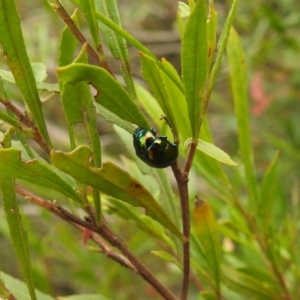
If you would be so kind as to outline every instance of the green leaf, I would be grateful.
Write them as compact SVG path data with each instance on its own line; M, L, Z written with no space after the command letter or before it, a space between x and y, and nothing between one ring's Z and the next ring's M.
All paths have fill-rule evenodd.
M111 51L111 52L115 59L121 60L121 71L126 85L130 95L133 99L137 99L134 83L131 72L131 67L130 65L128 52L126 43L123 37L110 28L100 22L99 21L101 30L103 34L107 44ZM101 13L106 16L112 21L120 27L121 27L121 22L117 6L116 0L105 0L103 1L97 1L96 4Z
M0 297L2 297L4 299L10 299L11 296L11 298L14 297L5 286L4 283L1 278L1 272L0 275Z
M255 210L257 203L257 185L255 176L254 161L251 140L249 114L248 84L248 80L245 54L240 40L236 31L232 28L230 32L227 48L227 52L230 69L230 77L232 93L234 100L235 112L237 120L239 145L242 159L245 169L248 190L250 201L250 207Z
M21 150L21 156L23 160L29 160L31 159L39 156L31 147L29 153L28 151L28 147L27 145L23 145L25 144L19 140L11 140L11 148L15 148L16 149ZM0 133L0 139L6 138L5 137L5 136L1 131ZM31 157L31 153L30 153L31 151L33 155ZM12 129L12 128L13 127L9 128Z
M182 76L185 89L188 110L192 133L194 139L198 138L201 122L200 118L202 101L204 96L207 73L207 58L208 54L207 47L207 35L206 28L207 24L206 19L206 1L197 1L197 2L188 19L182 41Z
M22 224L14 189L15 184L14 180L11 176L1 172L0 175L0 184L1 196L8 225L12 242L13 247L17 257L23 275L26 282L27 286L31 299L37 299L35 294L34 285L32 278L30 262L30 257L27 236Z
M31 64L33 72L36 82L43 82L47 77L47 66L45 64L37 62L35 62L31 63Z
M40 160L36 159L28 161L21 160L21 151L11 148L6 149L0 149L0 167L1 173L7 176L11 176L49 188L53 189L59 192L81 204L82 200L74 190L75 182L70 180L69 176L63 175L57 169L50 165Z
M198 150L213 158L218 161L228 165L234 166L238 166L238 164L231 160L231 159L228 154L224 152L224 151L212 144L198 138L198 142L197 149ZM186 153L192 142L191 138L185 141L185 142L184 146Z
M210 291L204 291L202 292L201 293L201 298L199 299L203 299L202 298L206 300L218 300L219 298L216 294Z
M97 21L95 11L96 13L96 5L94 0L79 0L80 6L82 10L88 25L90 34L91 34L94 44L95 48L98 49L101 43L100 38L98 23Z
M136 127L132 124L122 119L118 116L107 109L103 106L97 103L94 103L96 111L96 113L100 115L102 117L110 122L110 123L115 124L120 127L132 134Z
M181 17L183 18L187 18L190 14L190 8L186 3L182 2L179 1L178 4L178 11Z
M196 153L194 161L196 169L199 169L199 167L205 172L209 173L209 182L214 182L213 185L216 188L225 196L226 192L227 191L223 188L226 187L230 190L231 189L230 182L223 168L219 162L213 158L207 155L200 151L196 151ZM209 121L207 116L203 121L201 126L201 130L199 138L214 145L213 137L212 136Z
M0 0L0 44L2 45L7 64L8 64L12 72L16 82L31 113L34 121L47 145L51 148L51 143L48 134L42 111L42 107L36 86L36 82L33 73L26 51L21 28L20 19L16 9L14 1Z
M62 83L61 100L65 117L69 126L84 121L84 116L87 112L86 113L87 108L90 104L92 102L90 90L89 86L83 82L79 82L76 84ZM81 52L75 60L83 63L87 63L86 49L84 46ZM74 53L70 53L71 57Z
M43 63L33 62L31 65L34 77L37 83L40 82L44 81L47 77L47 67ZM0 72L0 76L5 80L12 83L15 83L15 80L13 76L12 72L5 70L1 69Z
M47 77L46 72L46 67L44 64L40 63L32 63L31 65L33 69L34 74L36 81L36 88L39 90L46 90L52 92L59 92L59 88L57 84L52 84L43 82L43 80ZM0 75L3 79L4 80L8 82L15 83L15 79L13 76L12 72L6 70L0 69Z
M236 10L238 6L238 0L233 0L233 2L229 13L227 17L226 22L221 33L218 43L217 48L217 54L216 59L210 74L208 85L208 95L210 95L212 91L214 83L215 83L216 76L220 67L223 55L225 51L229 34L230 29L232 25ZM212 19L212 22L210 26L208 23L208 27L208 36L213 33L213 28L214 19ZM211 25L212 27L210 28L209 28Z
M269 232L269 226L272 225L272 214L274 205L274 201L276 198L275 194L277 186L277 167L279 156L279 152L276 152L273 160L264 175L262 183L260 197L258 205L258 212L260 219L263 224L262 229Z
M250 275L233 269L226 266L222 266L222 271L224 278L225 284L234 290L245 295L248 295L255 299L263 299L267 300L272 299L278 299L278 292L273 289L272 287L268 286L268 283L257 279Z
M175 224L179 227L181 225L180 220L180 215L179 206L177 202L173 200L176 199L172 188L172 184L168 175L170 175L165 172L165 170L158 169L154 169L153 171L153 175L155 178L159 186L160 193L161 193L160 197L161 205L163 208L172 219Z
M217 13L214 6L214 2L215 1L211 0L209 2L209 8L207 24L207 34L208 54L208 68L209 70L214 56L216 44L217 24Z
M155 124L157 128L161 128L161 127L163 123L158 117L159 113L161 109L157 101L154 97L149 91L149 90L142 86L138 84L135 85L135 86L139 101L142 107L146 112L153 125Z
M66 83L63 83L62 86L61 95L61 99L63 111L67 122L69 126L83 121L82 118L82 106L81 104L82 94L85 94L87 85L83 83L81 83L74 85Z
M115 59L121 59L124 61L128 61L128 54L126 44L124 40L121 36L101 22L100 23L101 32L103 33L106 42L111 51L112 54ZM121 27L121 22L117 7L116 0L103 0L96 2L97 10L118 26Z
M57 151L52 151L51 155L53 164L66 173L69 174L81 182L94 187L106 194L137 207L144 207L146 210L146 214L153 218L180 238L182 240L182 235L174 223L173 223L153 197L151 193L144 188L140 183L133 178L126 172L112 163L104 163L102 168L94 168L89 165L89 161L91 154L91 149L85 146L82 146L69 153L65 153Z
M47 77L46 69L47 71L47 69L45 65L41 63L32 63L31 65L34 77L35 77L36 82L40 82L44 81ZM12 72L2 69L0 69L0 75L4 80L8 82L15 83L15 79Z
M16 128L20 127L19 126L19 124L17 120L11 117L2 111L0 109L0 119L5 122Z
M82 87L80 84L74 85L62 82L59 77L61 92L61 98L62 106L66 120L69 126L78 122L82 122L82 109L80 99L80 88ZM59 57L59 66L66 66L72 62L77 45L77 40L67 25L62 32L60 40ZM78 25L78 14L76 10L71 17L77 27ZM84 51L83 49L81 53ZM69 131L71 130L69 127Z
M176 265L182 270L182 266L174 256L173 256L169 253L164 251L158 250L152 250L151 253L159 257L168 262L170 262Z
M58 84L52 84L44 82L37 82L36 86L38 90L43 90L51 92L56 93L60 92Z
M75 53L78 42L76 38L73 34L68 26L65 26L61 33L60 40L59 50L58 61L59 66L64 66L69 64L73 61L74 53ZM75 10L71 17L77 27L78 25L78 10Z
M195 225L195 234L200 241L208 264L210 268L210 271L214 278L216 287L220 290L220 256L221 252L220 243L219 237L218 226L214 218L213 213L209 205L201 199L197 198L195 204L194 212L193 217Z
M101 167L101 148L99 134L97 130L96 117L96 112L91 94L90 87L84 82L78 82L75 86L67 83L63 84L63 90L61 99L62 101L65 115L70 127L73 123L82 122L84 126L88 142L92 150L92 156L93 158L91 162L92 166L97 167ZM92 190L96 220L100 223L101 215L101 204L100 193L96 188ZM87 50L86 52L87 45L84 45L75 62L83 63L87 63ZM72 130L69 128L70 136L72 138ZM73 144L73 148L75 148L75 141Z
M178 143L179 141L179 135L178 128L172 104L172 102L166 89L166 86L161 73L163 73L156 64L155 60L143 53L141 53L142 74L145 79L150 87L154 95L163 111L164 114L167 118L171 128L173 129L174 133L175 142Z
M33 280L31 270L29 248L27 234L23 227L21 220L21 217L19 213L19 209L15 193L15 176L5 174L4 172L0 173L0 193L2 200L7 222L9 228L9 232L13 247L20 265L21 271L26 282L29 293L32 299L36 299ZM12 142L11 138L15 130L11 126L2 137L1 143L3 147L11 147ZM4 168L0 168L1 171Z
M138 227L144 231L149 235L155 237L153 238L158 239L164 243L174 252L175 248L173 241L170 238L166 233L163 226L155 221L151 218L145 215L140 215L140 211L132 209L132 206L122 201L112 198L108 198L107 204L112 212L120 216L125 220L132 220Z
M183 93L169 76L165 72L161 72L162 77L164 81L169 97L170 104L172 107L173 112L180 134L182 140L185 140L191 136L191 132L190 123L188 117L187 103L186 102L185 96ZM178 78L176 79L180 82L180 78L176 70L173 65L169 63L166 59L162 58L162 64L164 68L168 70L168 74L172 73L174 78Z
M82 81L85 81L93 85L99 93L95 100L102 105L120 117L131 123L133 123L145 128L150 128L145 118L139 110L136 104L122 86L105 70L101 68L84 64L76 63L63 67L62 67L57 70L58 75L61 80L67 83L71 83L75 84Z
M158 64L160 64L161 69L169 75L170 77L182 92L184 91L184 88L182 83L179 79L179 81L169 73L167 69L165 69L163 65L161 65L159 61L155 55L135 38L122 28L112 21L107 17L101 13L97 12L96 14L99 21L101 22L114 31L120 36L122 37L129 43L137 49L151 57L156 60Z
M174 241L172 240L169 234L165 231L163 226L159 223L158 223L151 218L146 215L139 215L140 219L144 227L144 231L146 227L147 229L147 231L151 233L156 239L160 239L165 245L166 249L168 246L172 253L174 253L175 250L176 252L175 245Z
M32 299L28 293L26 286L23 282L15 278L14 278L7 274L3 272L0 273L0 278L3 279L4 284L7 289L14 295L16 299L21 300L32 300ZM37 299L40 300L55 300L55 299L36 290Z

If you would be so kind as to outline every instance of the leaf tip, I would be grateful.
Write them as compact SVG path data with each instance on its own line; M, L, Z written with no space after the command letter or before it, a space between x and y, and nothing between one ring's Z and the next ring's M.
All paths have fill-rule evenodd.
M197 208L198 208L204 205L205 203L206 202L197 196L196 197L194 205L196 209Z

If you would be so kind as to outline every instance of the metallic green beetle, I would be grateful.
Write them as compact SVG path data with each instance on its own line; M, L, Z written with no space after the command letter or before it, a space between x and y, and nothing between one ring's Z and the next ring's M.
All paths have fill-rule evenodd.
M143 128L139 127L133 132L133 143L137 156L143 161L150 166L156 168L165 168L171 165L177 159L178 155L178 145L175 143L171 143L166 136L158 136L154 129L147 130Z

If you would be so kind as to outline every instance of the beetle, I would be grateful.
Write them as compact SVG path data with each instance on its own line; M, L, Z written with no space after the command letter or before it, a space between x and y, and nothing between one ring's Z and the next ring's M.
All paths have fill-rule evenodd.
M143 161L150 166L156 168L165 168L170 166L177 158L179 153L178 150L178 144L170 142L166 136L158 136L155 130L152 128L149 130L139 127L133 132L133 143L137 156Z

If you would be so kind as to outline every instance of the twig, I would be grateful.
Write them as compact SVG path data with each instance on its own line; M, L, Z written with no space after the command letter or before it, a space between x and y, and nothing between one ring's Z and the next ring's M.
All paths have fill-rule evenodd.
M77 39L82 45L87 45L87 51L90 56L97 65L104 68L112 75L112 72L109 67L105 59L104 53L101 44L96 46L99 52L100 56L100 57L87 41L74 22L66 11L62 5L59 0L56 0L57 5L52 5L54 9L61 18L69 28L74 35ZM102 60L100 58L101 56Z
M33 139L44 151L49 154L51 152L50 151L47 145L44 141L38 129L34 124L34 122L27 116L29 115L24 114L15 106L9 101L0 98L0 102L17 117L20 121L22 123L28 128L32 129ZM22 126L18 129L22 130Z
M128 260L132 265L136 268L137 272L131 268L129 264L126 266L128 267L147 281L151 285L155 288L158 293L166 300L175 300L175 298L168 289L165 288L142 263L141 261L136 258L133 254L127 247L123 241L112 231L106 222L104 218L102 218L102 222L99 226L91 222L84 221L77 217L73 215L55 202L45 201L45 200L34 195L16 184L16 191L23 196L29 201L38 205L46 209L77 228L78 224L81 227L86 228L98 234L104 239L112 246L117 248Z
M140 275L157 290L157 292L167 300L173 300L176 298L156 279L148 268L142 264L142 262L135 256L132 253L121 239L114 234L105 221L104 221L97 231L99 234L113 246L120 250L120 251L138 270Z
M181 300L187 300L190 275L190 216L189 205L188 182L188 176L190 169L192 165L193 158L195 154L197 143L193 142L190 147L188 155L183 171L181 171L178 165L177 161L171 165L178 187L180 199L182 219L182 228L185 241L183 244L183 277L181 293Z
M189 172L191 168L192 164L196 149L197 145L197 141L192 141L192 142L189 148L189 152L187 158L187 159L184 166L183 173L187 178L188 176Z
M101 248L101 252L103 253L109 258L115 261L124 267L129 269L135 273L140 275L137 269L131 263L127 258L120 254L115 251L101 239L98 235L93 232L92 232L89 238L90 239L94 242ZM76 228L83 232L87 229L83 227L76 224L73 224Z
M189 205L188 188L187 184L189 179L181 171L178 165L177 161L171 165L173 172L177 182L179 192L181 208L182 220L182 227L183 233L185 240L183 244L183 278L181 292L181 300L187 299L189 282L190 272L190 220Z

